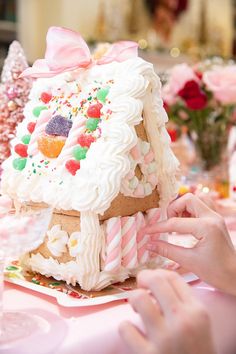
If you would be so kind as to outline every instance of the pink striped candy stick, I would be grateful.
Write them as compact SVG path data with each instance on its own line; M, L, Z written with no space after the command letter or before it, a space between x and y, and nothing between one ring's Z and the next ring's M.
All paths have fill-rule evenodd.
M134 268L137 266L137 253L136 232L136 220L134 216L132 217L122 217L121 220L121 224L122 242L121 246L122 250L122 265L127 268L129 269Z
M38 149L37 140L45 131L46 126L49 120L51 119L52 115L51 111L47 110L42 110L37 121L34 132L32 133L30 141L28 147L28 155L29 155L33 156L37 154L39 150Z
M74 120L73 123L72 127L69 133L69 135L61 152L57 160L57 164L62 164L66 161L72 157L73 148L77 143L78 138L82 132L83 133L85 130L85 126L86 118L77 116Z
M104 270L110 272L115 272L120 269L121 263L121 222L120 217L114 217L109 219L105 222L106 234L106 256Z
M160 220L161 213L161 209L159 208L153 208L146 211L146 225L152 225L154 224ZM158 264L160 260L160 256L158 256L154 258L150 258L150 255L148 251L148 257L152 262L155 261L156 258L157 262ZM148 237L149 239L149 236Z
M138 260L139 264L144 264L148 261L149 253L146 248L146 245L148 241L149 236L143 233L142 229L145 225L145 218L142 212L137 212L139 213L135 214L137 231L137 242L138 256Z
M151 225L152 225L158 221L160 217L160 214L161 212L159 208L153 208L146 211L146 224Z

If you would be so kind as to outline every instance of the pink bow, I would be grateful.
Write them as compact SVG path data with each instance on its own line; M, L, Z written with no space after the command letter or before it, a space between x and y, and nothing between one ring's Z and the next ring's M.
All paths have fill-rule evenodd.
M109 63L113 61L121 62L137 56L137 50L138 46L137 43L130 41L121 41L113 44L101 59L97 60L93 60L91 56L90 51L86 43L83 39L80 34L71 30L60 27L50 27L48 31L46 39L47 45L45 56L45 59L40 59L35 61L32 67L25 69L21 75L21 77L35 77L33 78L51 77L60 73L73 70L79 68L85 68L92 64L100 65Z

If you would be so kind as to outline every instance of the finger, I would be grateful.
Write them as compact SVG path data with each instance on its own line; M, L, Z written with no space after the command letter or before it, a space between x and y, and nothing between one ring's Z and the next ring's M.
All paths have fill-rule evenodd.
M159 240L161 235L158 233L156 234L151 234L149 240L153 242L154 240L154 242L158 240Z
M201 236L199 233L199 219L195 218L180 218L174 217L169 219L168 220L159 222L154 225L145 227L145 229L144 230L146 234L151 234L171 232L176 232L182 234L191 234L200 240Z
M160 255L162 256L178 263L183 267L189 270L191 270L193 262L194 262L194 253L191 248L187 248L171 244L165 241L161 240L146 244L146 248L152 253L156 253L156 255Z
M148 343L147 339L142 335L138 328L134 326L134 325L127 321L120 324L119 329L119 333L121 337L124 341L129 350L129 353L134 354L142 354L146 352L147 351Z
M163 324L163 317L160 311L160 310L159 306L155 303L153 301L151 297L147 292L147 291L142 289L138 289L130 294L129 301L134 310L139 313L142 319L146 329L148 337L154 339L156 338L157 333L158 329L161 329Z
M171 285L163 272L159 272L159 270L146 270L139 273L138 278L138 284L139 286L150 290L154 297L160 305L161 309L165 315L172 315L175 311L181 301L178 294L175 290Z
M192 291L190 287L184 280L177 272L170 271L168 270L161 269L157 271L160 272L164 273L163 274L171 284L175 291L177 293L179 297L184 303L192 301L194 297Z
M194 217L199 217L208 215L212 215L212 210L197 197L190 193L188 193L183 196L173 201L168 207L167 213L169 218L177 216L181 216L185 213L187 213Z

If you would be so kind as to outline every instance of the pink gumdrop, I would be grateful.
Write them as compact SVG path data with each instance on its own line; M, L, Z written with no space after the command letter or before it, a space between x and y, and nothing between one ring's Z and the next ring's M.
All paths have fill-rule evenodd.
M154 187L158 184L158 178L156 174L154 173L153 173L149 175L147 181L148 179L149 184L150 182L153 188Z
M145 154L144 160L146 164L147 164L151 163L154 159L154 153L150 150L146 156Z
M144 197L145 195L144 190L144 186L141 184L139 184L134 193L135 196L140 197Z
M141 157L141 153L139 148L137 145L133 147L130 151L130 153L132 157L135 161L139 161L139 160Z

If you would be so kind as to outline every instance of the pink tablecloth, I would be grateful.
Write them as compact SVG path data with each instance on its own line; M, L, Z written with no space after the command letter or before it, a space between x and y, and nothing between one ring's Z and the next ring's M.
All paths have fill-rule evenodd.
M118 334L118 327L121 321L126 320L130 320L140 325L139 317L132 310L127 302L123 301L116 302L104 305L84 308L64 308L58 305L55 299L45 295L39 294L12 284L7 283L4 298L4 305L5 309L16 310L23 310L27 312L40 313L45 317L51 327L51 332L42 338L35 339L34 346L22 354L33 353L42 353L72 354L76 353L87 354L107 354L126 353ZM226 354L236 354L236 298L226 295L208 287L206 284L199 282L193 285L196 295L206 306L211 317L214 337L219 353ZM235 237L236 233L232 232L233 239ZM231 230L233 224L231 219ZM18 350L15 354L19 354Z

